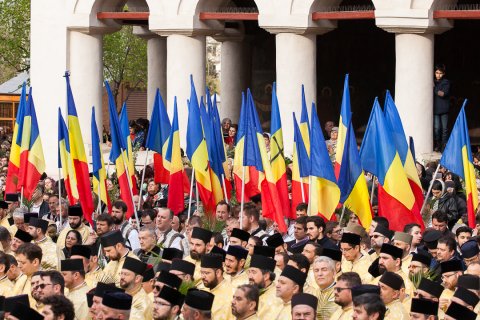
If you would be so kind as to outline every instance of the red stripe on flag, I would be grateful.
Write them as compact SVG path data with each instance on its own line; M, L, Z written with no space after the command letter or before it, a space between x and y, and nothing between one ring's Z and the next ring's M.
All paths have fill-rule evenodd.
M177 215L182 212L183 212L184 208L184 197L185 185L184 180L186 176L184 172L178 171L170 175L169 181L169 185L167 206L173 211L175 215Z
M36 166L32 163L28 161L27 161L25 170L29 173L28 174L25 178L25 182L23 187L23 195L26 199L31 200L34 191L38 183L43 172L41 174L38 170Z
M126 203L127 207L126 219L128 219L132 216L134 212L132 195L131 195L128 178L127 177L126 172L124 172L120 177L119 175L118 180L120 191L120 198Z
M291 185L291 193L292 197L291 206L291 213L290 213L294 218L292 219L296 219L296 209L297 205L303 202L308 204L308 189L309 185L305 183L303 183L304 192L305 198L305 202L302 198L301 184L302 184L300 181L292 180Z
M77 186L79 197L79 199L85 219L93 226L92 215L94 206L91 192L91 188L89 174L88 164L78 159L74 159L73 161L76 178L77 182Z
M197 182L196 184L200 199L202 201L204 209L204 212L207 213L211 214L215 209L215 202L213 198L213 194L210 190L206 189L203 185Z
M17 191L17 186L19 183L19 168L14 164L10 161L9 160L8 169L8 178L6 179L5 192L6 193L16 193Z
M468 224L470 228L475 228L476 223L475 216L476 214L473 201L472 194L473 193L468 193L467 198L467 203L466 201L467 206Z
M289 219L296 219L296 217L295 213L290 210L290 204L288 194L288 190L286 172L282 174L282 175L276 182L276 188L278 193L281 209L282 207L282 212L285 217Z
M419 212L419 209L415 204L411 210L407 208L400 202L387 193L382 186L379 185L378 190L378 215L387 218L389 221L389 226L390 230L399 231L403 231L404 225L411 223L417 223L423 227L424 226L423 221Z
M22 187L23 187L26 179L25 175L26 173L26 168L28 160L29 150L25 150L21 152L20 157L19 179L19 181L17 185L17 191L20 192Z
M159 153L154 153L154 179L155 183L166 184L170 183L169 182L169 176L170 174L168 170L164 167L162 155L158 154Z
M276 191L276 187L274 183L269 183L266 178L262 181L261 188L262 212L262 216L271 219L277 223L280 232L286 232L287 230L286 224L285 224L283 212L281 212L280 201L278 197L278 193Z

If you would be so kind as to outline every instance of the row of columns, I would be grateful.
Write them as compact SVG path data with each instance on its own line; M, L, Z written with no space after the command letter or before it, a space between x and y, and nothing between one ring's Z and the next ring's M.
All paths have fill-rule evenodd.
M261 14L266 7L260 8L259 25L276 36L276 70L277 92L281 112L286 154L290 153L293 146L293 133L292 112L301 113L300 88L304 83L307 103L316 101L317 74L316 61L316 36L336 28L332 22L316 23L311 21L311 14L308 8L301 7L303 19L299 19L299 14L280 10L288 0L274 2L273 8L269 14ZM188 115L186 102L190 95L189 76L193 75L198 97L205 94L206 40L208 25L190 25L185 29L170 25L164 31L152 24L153 17L151 13L150 30L143 35L148 40L148 108L150 113L155 91L159 87L169 112L172 117L174 97L178 99L179 121L181 133L181 144L185 148L185 137ZM407 134L415 138L417 154L431 153L432 145L432 115L433 59L434 35L427 26L422 29L412 28L412 24L418 23L418 16L405 26L381 18L381 7L377 16L377 25L383 24L387 26L386 30L395 33L396 45L396 75L395 98ZM67 30L66 55L55 59L65 59L64 67L71 71L71 83L86 144L90 144L90 124L91 106L97 106L97 124L102 125L103 60L101 28L71 28ZM227 31L217 38L222 42L221 96L222 100L221 116L231 118L237 122L241 101L241 93L248 85L250 67L248 42L238 35L229 36ZM59 74L45 75L46 69L42 67L43 57L36 52L41 47L45 52L45 47L56 42L40 36L32 42L32 66L31 75L32 85L41 96L48 88L48 76L58 78ZM47 172L56 168L56 130L43 130L42 135L47 163ZM51 110L59 105L65 106L65 100L54 99L53 104L42 96L39 101L45 109ZM52 126L52 112L39 113L39 122L42 127ZM34 34L34 18L32 13L32 38ZM48 42L39 45L38 39ZM255 0L259 2L272 3L266 0ZM384 0L374 0L384 4ZM218 35L219 30L211 30ZM48 61L53 64L58 62Z

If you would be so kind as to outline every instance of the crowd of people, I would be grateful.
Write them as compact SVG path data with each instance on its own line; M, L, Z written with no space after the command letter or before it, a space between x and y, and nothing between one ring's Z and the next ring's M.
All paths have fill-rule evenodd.
M477 319L480 311L480 213L476 217L476 226L473 230L462 223L462 216L452 210L456 202L449 200L431 206L431 224L426 230L416 223L406 224L402 231L390 230L389 221L377 215L368 227L361 226L353 212L346 225L307 215L307 204L302 203L297 206L296 219L289 221L288 231L282 235L271 222L262 217L260 203L247 203L242 210L223 201L216 205L214 226L196 210L188 220L188 214L175 215L159 201L149 199L160 189L152 183L151 192L141 199L137 197L144 209L138 213L138 221L133 217L127 220L127 205L120 200L114 202L110 211L94 213L94 224L88 224L80 205L70 206L66 200L57 196L54 179L46 178L36 190L30 208L23 207L17 194L5 194L4 201L0 201L0 305L4 319L97 319L186 319L358 319ZM433 183L433 198L443 199L436 192L449 189L441 179Z

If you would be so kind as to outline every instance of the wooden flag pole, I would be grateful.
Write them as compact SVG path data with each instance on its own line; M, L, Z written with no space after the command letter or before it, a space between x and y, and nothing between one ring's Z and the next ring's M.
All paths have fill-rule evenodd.
M191 215L192 198L193 190L193 189L195 174L195 170L192 166L191 182L190 186L189 199L188 207L187 222L187 224L190 219ZM197 192L198 194L198 189Z
M61 170L62 169L58 168L59 172L58 189L59 205L59 209L60 227L58 231L60 232L63 225L62 212L62 200L61 185L61 181L62 177L61 174Z
M137 210L140 210L141 203L142 201L142 197L143 185L145 177L145 171L147 163L149 153L149 149L147 147L146 152L145 162L143 168L142 177L140 187L139 196L139 200Z
M421 215L426 205L428 197L431 191L433 184L433 183L438 172L440 167L440 164L438 164L431 181L429 185L429 187L424 199L423 204L420 211L420 213Z
M229 199L228 198L226 186L225 179L225 175L223 173L221 174L222 182L223 186L224 198L227 204L229 203Z
M129 187L130 194L132 199L132 203L134 211L134 214L138 224L139 226L140 222L138 215L137 210L134 203L133 198L132 183L130 174L129 174L127 162L126 155L123 149L121 148L120 148L122 156L123 163L125 168L125 172L127 176L127 180Z

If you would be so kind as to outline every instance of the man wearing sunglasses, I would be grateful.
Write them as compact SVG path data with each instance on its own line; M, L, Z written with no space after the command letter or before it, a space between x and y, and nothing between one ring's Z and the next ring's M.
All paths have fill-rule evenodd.
M337 282L334 287L335 295L335 303L341 307L335 311L330 318L330 320L343 320L352 319L353 311L353 303L351 289L352 287L359 286L362 284L360 277L356 272L346 272L337 278Z

